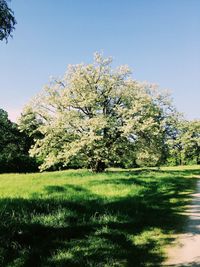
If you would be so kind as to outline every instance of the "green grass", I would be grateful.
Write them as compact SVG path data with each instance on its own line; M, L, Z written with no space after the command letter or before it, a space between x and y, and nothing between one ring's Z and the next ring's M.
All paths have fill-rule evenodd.
M73 170L57 172L34 174L0 174L0 266L13 266L17 267L21 266L34 267L40 266L91 267L114 267L124 266L128 267L151 266L161 266L165 256L163 252L164 246L172 241L172 234L182 232L185 218L182 212L190 199L190 194L194 191L196 180L195 176L200 175L200 167L196 166L188 167L166 168L159 170L151 169L145 170L137 169L128 171L112 169L102 174L94 174L85 170Z

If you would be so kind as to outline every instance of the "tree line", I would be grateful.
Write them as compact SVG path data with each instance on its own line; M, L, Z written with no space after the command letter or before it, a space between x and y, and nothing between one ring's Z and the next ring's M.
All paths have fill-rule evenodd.
M176 111L169 94L160 90L154 85L137 81L132 78L131 72L128 66L121 66L115 69L112 68L112 58L104 58L100 53L95 53L93 64L70 65L62 78L52 80L48 85L44 87L40 94L32 99L25 107L17 124L10 121L7 114L4 110L0 110L0 133L1 137L0 146L0 172L7 172L13 171L22 172L42 170L55 170L69 168L89 168L96 172L104 171L108 166L128 168L143 166L149 166L195 164L200 164L200 120L187 121Z
M31 139L26 133L19 131L19 126L15 123L11 122L8 118L8 113L4 110L0 108L0 173L7 172L32 172L38 170L38 164L35 158L31 158L29 155L29 149L33 143L33 139Z

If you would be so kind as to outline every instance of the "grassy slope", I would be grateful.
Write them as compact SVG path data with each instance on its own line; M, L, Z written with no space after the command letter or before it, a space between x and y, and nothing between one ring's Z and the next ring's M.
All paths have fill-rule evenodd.
M185 168L164 168L160 171L150 170L132 170L128 171L112 170L103 174L93 174L85 170L56 172L37 174L6 174L0 175L0 266L43 266L77 266L84 267L107 266L111 267L116 266L138 267L143 266L160 266L163 259L162 248L165 244L170 242L171 233L181 231L181 227L184 217L181 213L184 205L188 203L190 193L194 190L195 180L192 176L200 174L200 167L193 166Z

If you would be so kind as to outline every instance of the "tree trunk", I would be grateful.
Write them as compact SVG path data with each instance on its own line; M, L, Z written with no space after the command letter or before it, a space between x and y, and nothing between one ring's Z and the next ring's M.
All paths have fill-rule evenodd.
M198 156L197 155L196 164L199 165L200 163L200 157Z
M100 160L97 161L92 164L92 171L97 173L104 172L106 167L105 162L104 162Z

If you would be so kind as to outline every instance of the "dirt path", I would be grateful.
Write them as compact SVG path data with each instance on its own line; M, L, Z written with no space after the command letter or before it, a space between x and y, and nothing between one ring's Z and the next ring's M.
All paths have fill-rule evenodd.
M193 267L198 266L200 267L200 179L198 179L197 184L197 188L196 193L192 195L193 199L191 204L187 209L186 213L189 217L188 224L187 224L185 233L178 236L177 244L173 247L169 248L168 253L168 259L163 266L186 267ZM196 178L200 178L200 175L199 177Z

